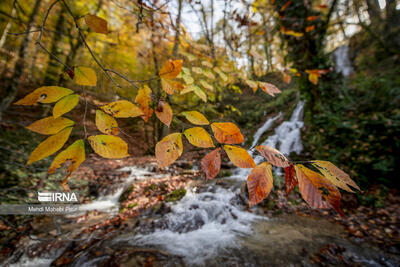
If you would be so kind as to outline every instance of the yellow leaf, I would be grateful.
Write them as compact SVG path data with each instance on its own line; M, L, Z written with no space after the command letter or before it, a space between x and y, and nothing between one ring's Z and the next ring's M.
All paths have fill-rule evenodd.
M179 158L183 151L182 139L181 138L182 134L180 133L174 133L169 135L168 135L161 140L161 141L156 144L155 152L158 165L162 168L162 167L166 167L174 162Z
M74 80L78 85L91 86L96 86L97 82L97 79L95 71L91 68L87 67L75 67L74 70Z
M95 135L88 138L90 144L94 151L99 155L105 158L124 158L129 156L128 151L128 146L126 142L119 137L111 135Z
M184 134L190 143L195 146L205 148L214 147L214 145L210 135L208 134L206 130L201 127L194 127L188 129L184 131Z
M207 61L202 61L201 64L206 67L211 68L214 66L209 62Z
M195 87L196 86L192 84L190 85L185 86L185 87L180 93L181 95L184 94L194 91Z
M245 80L246 84L251 88L252 88L252 89L254 93L256 92L258 88L258 84L254 81L250 80Z
M85 16L85 21L88 27L97 33L107 34L108 32L108 30L107 21L95 15L93 15L89 14Z
M183 64L183 60L177 60L171 61L173 60L168 60L158 73L160 73L160 77L166 79L171 79L176 78L179 74L181 70Z
M78 104L79 100L79 95L75 94L74 94L63 97L60 101L59 101L56 103L53 109L53 117L56 118L57 118L70 111Z
M186 119L192 123L192 124L199 125L209 125L209 121L207 119L204 115L197 111L187 111L180 113L187 118Z
M340 169L330 162L328 161L315 160L311 162L322 174L322 175L336 186L345 190L349 192L353 192L354 191L350 189L348 185L353 186L351 187L355 188L360 191L360 189L356 183L351 179L349 175Z
M226 123L212 123L211 126L215 139L219 142L225 144L236 144L244 142L244 138L240 131L240 130L235 124L228 122Z
M187 85L192 84L193 84L194 80L192 76L190 74L186 74L186 73L182 75L181 76L183 80L184 80Z
M57 101L65 96L72 94L74 92L71 90L66 88L55 86L45 86L39 88L35 90L31 93L26 96L22 99L14 103L16 105L33 105L37 103L37 102L44 103L52 103Z
M224 145L224 149L226 152L231 162L236 166L240 168L254 168L256 165L253 159L252 158L245 149L236 146Z
M152 102L151 99L151 90L146 84L143 88L139 89L138 93L135 99L135 102L139 104L139 107L143 113L143 115L141 116L144 121L147 122L151 116L153 112L153 109L149 107Z
M51 155L61 149L62 147L68 139L72 130L73 127L67 127L58 133L49 137L37 146L31 154L28 160L27 165L42 159L46 157Z
M318 78L319 78L318 74L313 73L309 73L308 80L309 78L309 81L315 85L319 84L318 83Z
M179 92L183 90L184 87L183 84L177 81L162 78L161 81L162 87L163 89L166 93L171 95L175 93L175 92Z
M74 121L71 120L67 118L61 117L55 118L51 116L52 117L47 117L34 122L28 126L26 128L34 132L41 134L47 135L51 135L55 134L59 132L65 128L74 125Z
M203 69L198 67L194 67L193 66L192 71L197 74L202 74L203 73Z
M163 100L160 100L158 104L158 106L155 113L156 113L157 118L162 122L169 127L173 117L173 112L169 104Z
M266 198L269 194L273 186L273 182L272 169L269 163L264 162L254 168L249 175L247 179L247 184L249 195L249 207L253 206L259 203Z
M71 145L63 151L58 154L54 159L48 171L51 175L55 170L61 167L61 165L69 161L70 161L70 165L68 169L69 174L70 174L78 168L85 159L85 150L84 141L85 140L81 139L76 141Z
M214 80L215 79L215 75L210 71L208 70L204 70L203 73L203 75L210 79Z
M194 86L194 93L201 99L205 102L207 102L207 96L204 92L204 91L199 88L198 86Z
M261 89L268 94L272 96L273 96L277 93L281 93L281 92L275 85L268 83L264 82L260 82L258 83Z
M121 101L116 101L103 106L101 108L103 111L111 115L116 118L121 118L136 117L144 114L143 113L136 105L135 105L129 101L125 100L119 100Z
M210 91L214 91L214 90L213 86L206 82L207 81L201 80L200 79L200 84L206 89Z
M98 110L96 110L96 116L95 120L96 126L99 130L101 132L106 134L117 135L118 133L118 125L116 120L111 116L107 114L102 111Z
M219 68L215 68L214 70L221 78L225 83L228 79L228 78Z

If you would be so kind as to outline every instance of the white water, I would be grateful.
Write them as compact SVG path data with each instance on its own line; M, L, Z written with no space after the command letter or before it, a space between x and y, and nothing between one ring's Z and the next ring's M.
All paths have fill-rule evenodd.
M349 46L345 45L338 47L333 53L335 61L336 71L346 77L352 74L354 71L352 64L349 57Z
M253 221L268 218L255 215L244 209L238 198L240 184L247 178L250 169L237 169L232 177L236 185L226 189L213 183L209 187L205 192L197 193L193 190L188 192L186 196L176 204L171 206L172 212L159 219L155 223L158 227L155 231L115 240L116 242L123 241L128 241L133 245L149 245L158 246L176 255L182 256L187 264L194 265L203 265L205 261L218 255L221 250L240 246L238 236L251 234ZM285 121L275 129L275 133L262 143L278 148L287 155L293 152L300 153L302 149L300 130L303 126L302 117L304 102L299 102L294 111L289 121ZM282 114L269 119L255 132L252 147L258 144L261 137ZM254 159L258 165L264 159L258 156Z

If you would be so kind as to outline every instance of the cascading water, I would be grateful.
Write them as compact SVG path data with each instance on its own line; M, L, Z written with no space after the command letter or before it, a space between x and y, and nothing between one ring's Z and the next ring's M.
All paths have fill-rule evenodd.
M345 45L342 45L337 48L333 53L334 58L335 62L336 71L346 77L352 74L354 71L352 64L349 57L349 46Z
M241 182L247 178L249 170L245 169L236 169L232 177L224 178L224 182L231 185L223 187L214 181L210 183L208 187L196 193L196 188L190 189L186 196L176 204L171 206L172 212L155 221L155 230L142 229L132 237L116 238L115 242L127 241L132 245L142 245L159 246L175 255L182 256L188 264L204 264L206 260L215 257L222 249L240 247L238 237L250 235L252 231L252 223L258 220L266 220L266 216L259 216L247 211L239 197ZM262 143L283 149L284 153L288 154L292 152L300 153L302 148L300 136L300 128L304 125L301 120L304 102L299 102L292 115L290 121L283 122L279 127L275 129L275 134ZM280 114L267 120L261 128L255 133L252 147L258 144L261 137L266 131L270 129L275 121L283 115ZM262 158L256 156L255 160L257 164L261 162Z

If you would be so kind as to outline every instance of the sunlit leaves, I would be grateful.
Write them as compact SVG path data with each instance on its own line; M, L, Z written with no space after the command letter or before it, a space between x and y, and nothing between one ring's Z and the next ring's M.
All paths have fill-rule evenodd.
M278 167L288 167L290 164L288 159L279 151L274 148L265 145L261 145L256 147L256 150L271 164Z
M317 160L313 160L312 163L322 174L322 175L336 186L349 192L353 192L349 186L349 185L354 188L358 190L360 190L360 189L356 183L351 179L349 175L340 169L330 162L326 161Z
M193 90L196 95L205 102L207 102L207 96L203 90L197 86L194 85L193 88L195 90Z
M32 163L40 160L46 157L51 155L61 149L62 147L68 139L72 130L72 127L67 127L58 133L47 138L34 149L29 158L27 163L28 165Z
M107 134L115 135L118 134L118 125L116 120L111 116L107 114L100 110L96 110L96 115L95 120L96 126L100 132Z
M273 185L273 180L271 164L264 162L254 168L249 175L247 179L247 184L249 195L249 207L253 206L259 203L268 196L271 190Z
M71 145L57 155L54 159L48 171L51 175L55 170L61 167L61 165L65 163L69 163L68 172L70 174L78 168L85 159L85 150L84 141L85 140L81 139L76 141Z
M213 86L208 83L204 80L200 80L200 82L199 82L201 85L202 86L206 89L210 91L214 91L214 90Z
M250 80L245 80L246 84L254 91L252 92L256 92L258 88L258 83L254 81Z
M293 165L291 165L289 166L284 168L285 172L285 183L286 191L287 197L291 191L295 188L298 183L297 179L295 177L295 170Z
M329 208L331 207L338 211L342 216L343 214L340 208L340 198L341 198L339 190L328 180L320 174L313 171L300 164L295 165L295 170L299 185L299 190L303 198L311 207L316 208Z
M202 61L201 64L206 67L211 68L214 66L208 61Z
M47 135L51 135L55 134L59 132L65 128L74 125L74 121L71 120L67 118L61 117L55 118L51 116L51 117L44 118L34 122L28 126L26 128L34 132L41 134Z
M199 112L197 111L184 111L186 112L182 112L181 114L186 117L187 120L193 124L198 125L208 125L209 123L209 122L205 116Z
M224 123L212 123L211 125L214 136L217 141L224 144L238 144L244 142L244 138L240 131L240 130L235 124L228 122Z
M169 104L163 100L160 100L157 107L156 112L155 112L158 119L162 122L169 127L173 117L173 112Z
M75 94L72 94L64 97L56 103L53 109L53 117L57 118L70 111L78 104L79 100L79 95Z
M195 127L184 130L184 134L185 136L192 145L199 147L205 148L214 147L214 145L210 135L208 134L206 130L201 127Z
M108 30L107 21L95 15L94 15L89 14L85 16L85 21L87 26L92 30L97 33L107 34L108 32Z
M121 118L136 117L142 115L143 113L138 107L129 101L125 100L120 100L108 104L101 107L102 110L107 113L112 115L113 117L117 118Z
M236 167L243 168L252 168L256 166L255 162L246 150L240 147L227 145L224 145L224 149L228 156L230 160Z
M182 134L178 133L175 133L168 135L156 144L155 152L157 161L159 167L165 167L171 164L177 160L179 158L183 151L182 138Z
M176 92L180 92L183 90L184 86L183 84L177 81L173 80L165 79L161 79L161 82L163 90L168 94L172 95L173 94Z
M94 151L99 155L105 158L109 158L113 159L118 158L123 158L129 156L128 151L128 146L126 142L119 137L111 135L95 135L88 138L90 144Z
M22 99L14 103L16 105L33 105L37 103L37 102L44 103L52 103L57 101L65 96L72 94L74 92L71 90L66 88L55 86L45 86L39 88L35 90L31 93L26 96Z
M272 96L273 96L278 93L282 93L281 92L275 85L269 83L263 82L259 82L259 85L262 90L268 94Z
M208 70L203 70L203 75L212 80L216 79L215 75L210 71Z
M75 67L74 70L74 80L78 85L91 86L96 86L97 82L97 77L95 72L92 68L86 67Z
M215 178L218 174L220 170L221 166L221 157L220 152L221 148L218 148L205 155L201 161L201 168L204 173L205 173L206 179L207 180L209 180Z
M159 72L160 77L164 79L172 79L176 78L179 74L181 70L183 63L183 61L181 60L168 60Z
M281 26L280 31L282 34L287 35L293 36L296 37L301 37L305 34L302 33L293 31L294 30L286 29L285 27Z
M203 69L198 67L194 67L193 66L192 71L197 74L202 74L203 73Z

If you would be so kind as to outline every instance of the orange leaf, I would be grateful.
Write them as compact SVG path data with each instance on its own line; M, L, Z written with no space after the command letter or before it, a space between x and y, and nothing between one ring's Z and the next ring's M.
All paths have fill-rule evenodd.
M285 184L287 196L288 196L291 191L295 188L298 183L298 182L295 177L295 170L292 164L289 166L284 168L285 172Z
M212 123L211 126L215 139L219 142L225 144L236 144L244 142L244 138L240 131L240 130L235 124L228 122L226 123Z
M158 73L160 73L160 77L166 79L172 79L176 78L179 74L182 68L183 62L183 60L177 60L171 61L173 60L168 60Z
M316 20L319 16L310 16L305 19L308 21L312 21Z
M169 104L163 100L161 99L158 104L158 106L155 113L156 113L157 118L162 122L169 127L172 120L173 114L173 112Z
M264 82L260 82L258 83L261 89L268 94L272 96L273 96L277 93L281 93L281 92L275 85L268 83Z
M216 177L218 174L220 170L221 166L221 157L220 152L221 148L218 148L205 155L201 161L201 167L206 176L206 180L210 180Z
M328 180L318 173L311 170L300 164L295 165L295 171L299 184L299 190L304 200L313 208L333 208L337 211L342 215L344 215L340 209L340 200L341 196L339 190Z
M163 79L162 77L161 81L162 87L163 89L166 93L171 95L175 93L175 92L179 92L183 90L184 89L184 85L181 83L177 81L167 79Z
M95 15L91 15L89 14L85 16L85 21L88 27L97 33L107 34L108 32L108 30L107 21Z
M171 164L177 160L179 158L183 151L182 138L181 139L182 134L180 133L174 133L169 135L168 135L156 144L155 151L157 162L160 168L165 167Z
M141 115L142 119L146 122L148 122L148 121L151 116L153 112L153 110L154 109L150 108L151 100L151 90L146 84L143 88L139 89L138 93L135 99L135 101L139 106L140 109L143 113L143 115Z
M318 79L319 77L318 75L314 73L310 73L308 77L309 81L315 85L319 84L318 83Z
M253 159L248 153L245 149L236 146L224 145L224 149L228 156L231 162L236 166L240 168L252 168L256 166L256 165Z
M307 32L309 32L315 29L315 25L310 25L312 26L307 26L305 30Z
M290 5L292 1L290 1L286 2L281 8L280 11L282 12Z
M288 84L290 84L291 80L291 75L290 75L285 72L283 72L283 81Z
M287 167L290 165L289 161L281 152L274 148L265 145L261 145L256 147L256 150L271 164L278 167Z
M273 182L272 169L269 163L264 162L253 169L247 179L247 184L249 195L249 207L253 206L259 203L266 198L269 194L273 186Z

